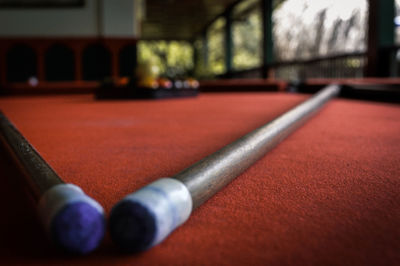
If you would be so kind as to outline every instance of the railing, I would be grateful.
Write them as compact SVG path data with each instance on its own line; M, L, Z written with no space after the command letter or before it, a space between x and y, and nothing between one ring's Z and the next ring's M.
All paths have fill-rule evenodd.
M315 58L307 60L297 60L282 62L277 62L272 64L267 67L268 71L268 77L285 80L301 80L311 78L354 78L363 77L367 59L366 53L362 52L357 53L352 53L323 57ZM237 71L217 76L217 78L262 78L264 69L261 67Z
M257 68L253 68L241 70L237 70L230 73L226 73L222 74L216 76L217 79L226 79L228 78L243 79L262 78L263 76L263 68L261 67L255 67Z
M270 68L273 77L286 80L302 80L310 78L355 78L364 76L364 70L367 60L366 53L351 53L349 54L344 54L332 56L316 58L308 60L300 60L285 62L278 62L271 65Z

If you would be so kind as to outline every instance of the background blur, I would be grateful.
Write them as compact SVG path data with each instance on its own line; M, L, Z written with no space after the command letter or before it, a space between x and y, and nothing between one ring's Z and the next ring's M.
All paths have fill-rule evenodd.
M193 77L200 79L221 78L251 78L264 77L292 80L320 77L332 78L374 76L399 76L400 12L400 0L377 1L379 0L224 0L217 1L205 0L184 1L180 0L115 0L0 0L0 85L7 86L13 83L26 82L32 78L42 85L54 81L78 83L82 86L89 86L90 81L102 80L107 77L131 76L137 64L149 63L157 74L168 78ZM383 5L377 12L374 6ZM369 10L374 10L375 14L369 14Z

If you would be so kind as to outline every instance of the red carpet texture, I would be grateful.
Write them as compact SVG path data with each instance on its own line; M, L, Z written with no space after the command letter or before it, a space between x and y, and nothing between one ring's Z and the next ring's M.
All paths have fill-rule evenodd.
M54 249L45 238L25 193L18 182L8 157L0 155L0 205L3 215L0 221L0 260L4 263L48 264L145 265L342 265L398 265L400 258L400 105L336 99L329 103L324 109L248 170L193 213L189 220L160 245L139 255L124 255L115 248L108 237L97 251L85 257L70 257ZM158 178L172 175L293 107L311 96L279 93L231 93L227 94L201 94L199 98L155 101L94 101L91 95L0 98L0 107L64 180L78 185L103 205L108 213L113 205L125 195Z

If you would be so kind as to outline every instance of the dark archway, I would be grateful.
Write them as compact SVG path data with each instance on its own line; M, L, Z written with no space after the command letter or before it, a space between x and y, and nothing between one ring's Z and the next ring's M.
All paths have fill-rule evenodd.
M122 76L132 76L137 65L137 50L136 45L127 45L120 50L119 55L119 75Z
M75 60L73 50L64 45L59 44L55 44L48 49L45 54L45 74L46 80L51 81L70 81L75 79Z
M111 54L109 50L100 44L91 45L84 49L82 58L83 68L83 80L101 80L108 76L111 76Z
M6 55L6 73L7 81L12 82L26 82L29 78L33 76L37 76L37 56L34 50L30 47L22 44L18 44L9 49Z

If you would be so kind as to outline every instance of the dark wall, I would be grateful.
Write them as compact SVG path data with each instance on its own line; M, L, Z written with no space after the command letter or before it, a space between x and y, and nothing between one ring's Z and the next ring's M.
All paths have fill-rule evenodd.
M46 80L51 81L70 81L75 79L75 62L74 55L72 49L71 49L64 45L59 44L55 44L49 48L46 52L45 57L45 66Z
M136 45L128 45L124 47L120 50L119 57L119 75L122 76L132 76L132 75L137 64L137 50Z
M107 48L100 44L91 45L84 49L83 54L82 60L83 68L83 80L101 80L108 76L111 76L111 52Z
M14 46L7 52L6 57L6 75L7 81L12 82L23 82L27 81L31 77L37 75L37 59L35 51L31 47L19 44Z

